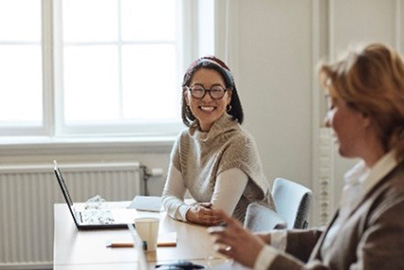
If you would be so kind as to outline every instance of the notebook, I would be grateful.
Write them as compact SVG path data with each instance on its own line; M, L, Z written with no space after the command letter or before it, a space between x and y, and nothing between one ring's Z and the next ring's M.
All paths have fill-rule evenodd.
M99 209L80 210L76 209L69 191L65 182L62 174L58 166L56 161L54 161L54 172L64 197L70 213L76 226L80 230L85 230L108 229L125 229L128 227L128 223L119 218L119 215L114 214L114 209Z
M161 197L155 196L146 196L136 195L128 207L129 208L133 208L139 211L143 211L160 212L162 209L162 204Z

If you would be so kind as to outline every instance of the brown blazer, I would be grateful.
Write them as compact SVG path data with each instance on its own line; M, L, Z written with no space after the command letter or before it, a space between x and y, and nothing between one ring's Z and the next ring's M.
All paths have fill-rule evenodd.
M330 269L335 270L358 270L362 269L371 270L387 270L404 269L404 163L401 163L386 176L364 197L360 203L343 222L336 236L322 257L320 253L324 238L338 216L338 211L323 233L315 230L295 231L288 232L286 252L278 254L273 263L268 269L279 270L311 269L316 270Z

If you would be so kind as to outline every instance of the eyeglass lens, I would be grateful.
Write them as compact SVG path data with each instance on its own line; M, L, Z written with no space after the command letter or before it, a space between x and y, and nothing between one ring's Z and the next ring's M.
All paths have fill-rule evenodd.
M213 86L209 89L205 89L202 85L195 85L191 87L189 87L189 91L190 90L192 97L193 97L197 99L202 99L206 94L206 92L209 92L210 96L214 99L220 99L223 97L226 90L221 86L217 85Z

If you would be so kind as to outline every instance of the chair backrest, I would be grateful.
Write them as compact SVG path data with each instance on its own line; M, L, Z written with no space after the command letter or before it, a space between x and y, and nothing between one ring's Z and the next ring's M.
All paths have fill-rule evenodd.
M306 228L308 224L307 219L311 204L312 192L311 190L304 186L295 182L281 178L276 178L273 184L272 190L272 194L275 204L277 213L282 216L287 223L287 228L290 229L297 228L302 229Z
M245 218L244 225L248 229L253 232L258 232L267 231L275 229L282 229L286 228L286 221L282 217L272 210L265 206L254 202L248 205Z

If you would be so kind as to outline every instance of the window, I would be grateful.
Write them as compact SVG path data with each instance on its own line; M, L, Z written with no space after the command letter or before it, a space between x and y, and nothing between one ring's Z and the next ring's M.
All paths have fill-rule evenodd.
M199 19L203 16L213 19L213 0L207 1L163 0L1 0L0 5L0 70L3 78L0 82L0 135L69 136L174 135L182 128L180 116L181 82L184 70L194 58L198 57L200 52L213 54L213 27L201 27Z
M0 72L1 76L0 85L0 127L2 131L13 134L12 130L37 130L42 124L43 117L42 82L42 76L41 29L41 19L40 21L41 7L39 1L23 0L0 1Z

